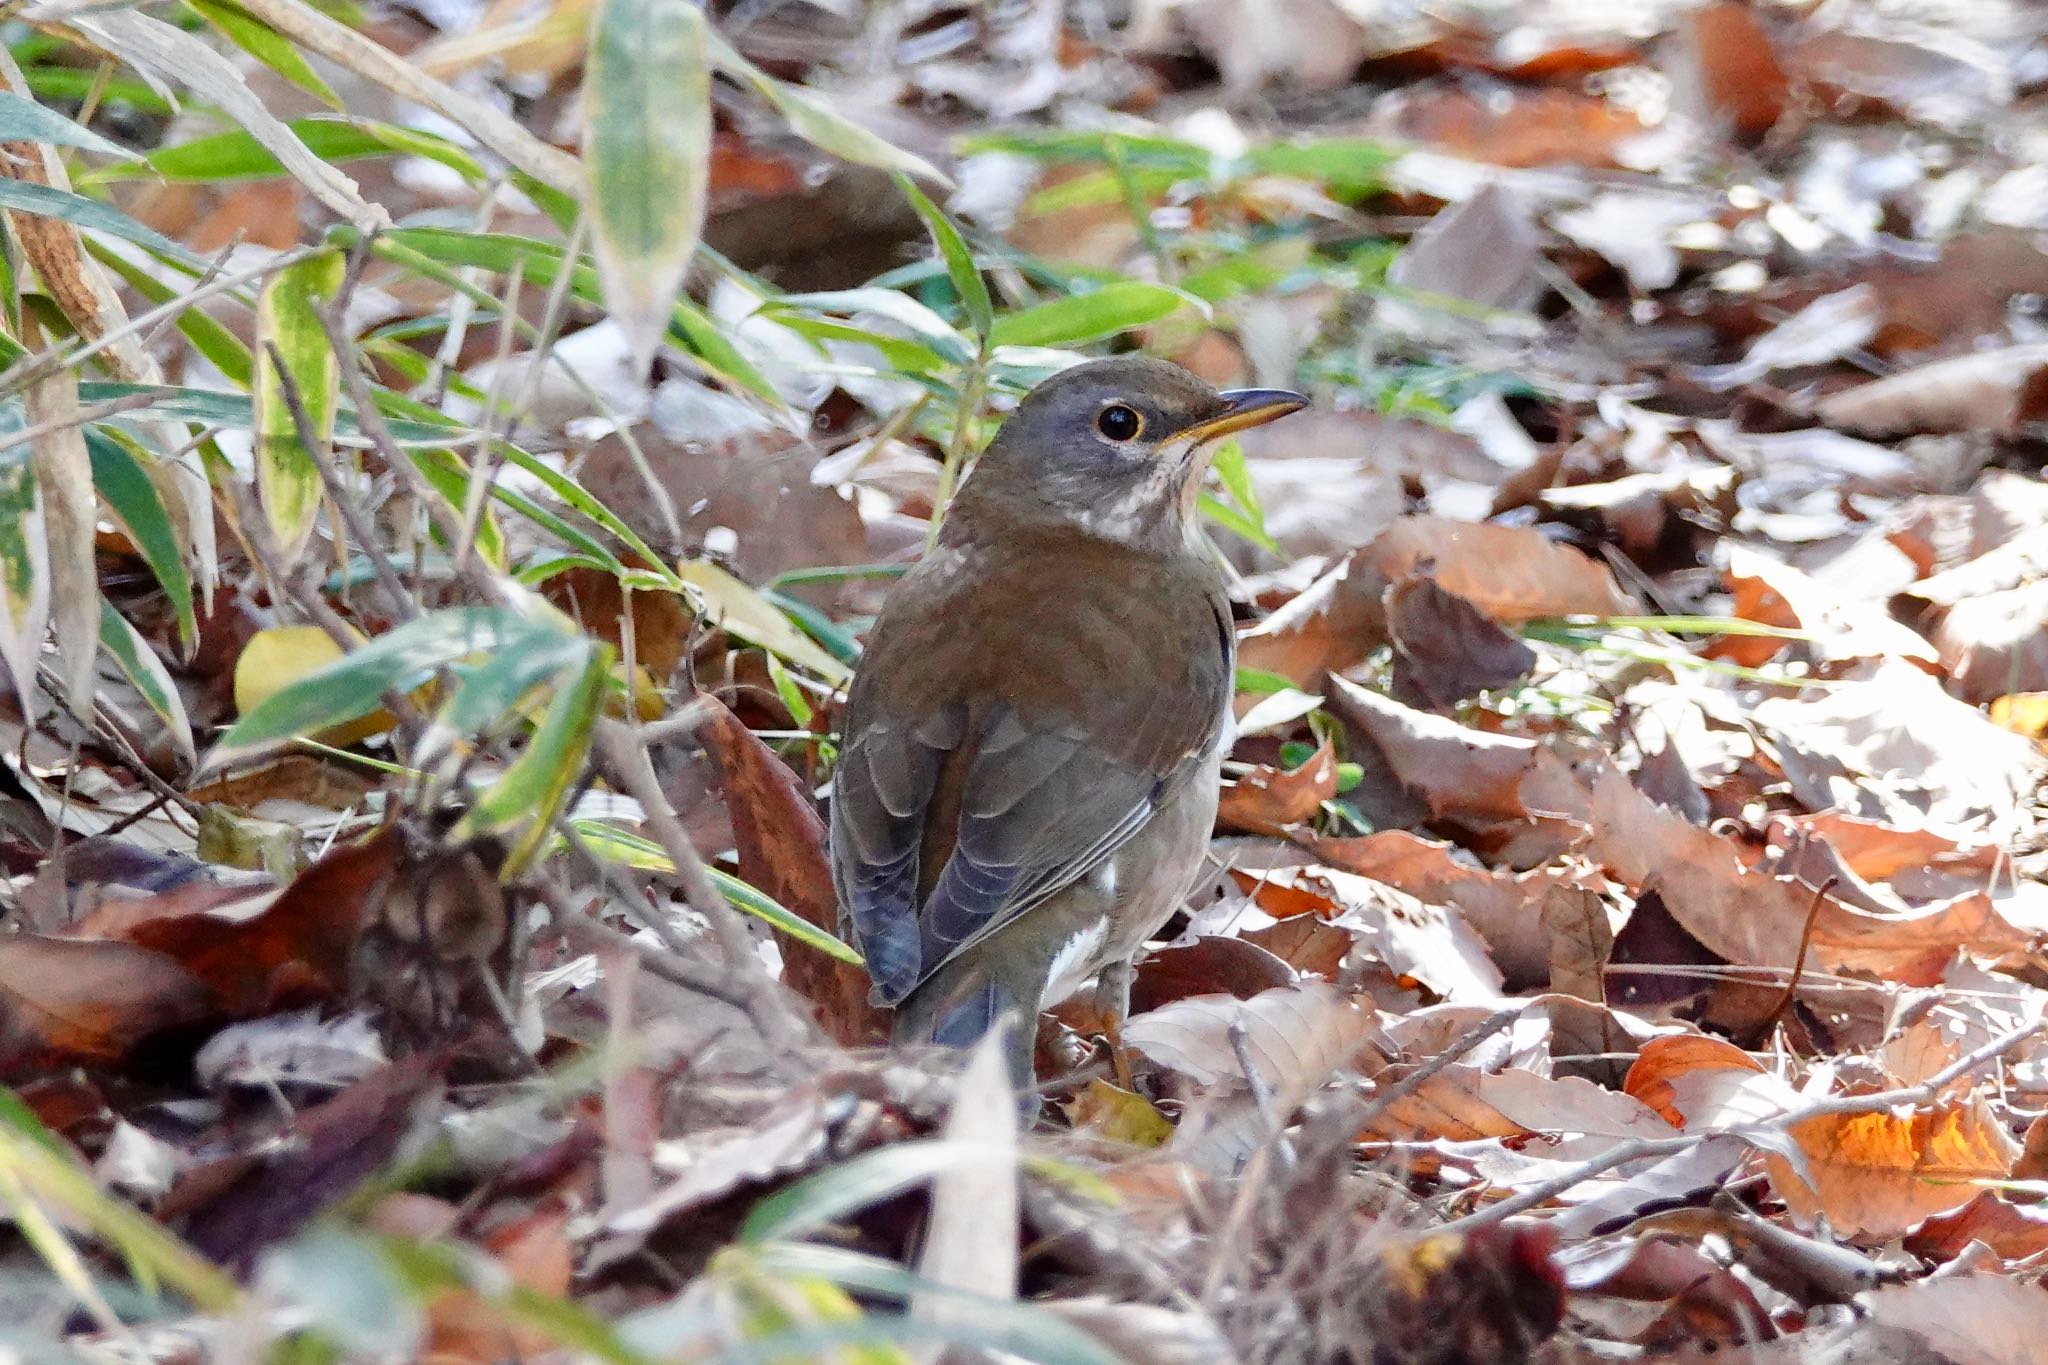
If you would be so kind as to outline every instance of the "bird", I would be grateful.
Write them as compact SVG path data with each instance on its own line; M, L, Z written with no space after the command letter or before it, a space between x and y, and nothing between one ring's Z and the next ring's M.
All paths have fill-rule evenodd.
M1132 355L1080 363L1045 380L1022 398L962 483L931 546L884 600L849 688L830 800L829 845L842 929L865 955L874 1005L893 1007L892 1042L969 1047L1012 1015L1004 1050L1011 1079L1027 1107L1033 1104L1036 1014L1091 983L1112 1029L1127 1015L1134 958L1181 904L1198 874L1217 808L1221 762L1231 743L1236 641L1221 564L1202 527L1197 498L1219 440L1307 407L1302 395L1279 389L1219 390L1173 363Z

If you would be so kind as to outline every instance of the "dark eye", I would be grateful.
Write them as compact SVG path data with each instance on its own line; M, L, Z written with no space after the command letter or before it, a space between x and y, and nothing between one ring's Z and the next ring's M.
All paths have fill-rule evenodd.
M1121 443L1135 439L1143 429L1143 419L1132 407L1120 403L1110 405L1101 411L1096 420L1097 430L1107 439Z

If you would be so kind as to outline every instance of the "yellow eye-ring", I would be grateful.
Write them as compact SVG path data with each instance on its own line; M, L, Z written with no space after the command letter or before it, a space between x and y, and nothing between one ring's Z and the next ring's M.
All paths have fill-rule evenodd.
M1142 416L1130 406L1116 402L1104 408L1097 416L1096 425L1098 432L1107 439L1119 443L1131 442L1143 432L1144 424Z

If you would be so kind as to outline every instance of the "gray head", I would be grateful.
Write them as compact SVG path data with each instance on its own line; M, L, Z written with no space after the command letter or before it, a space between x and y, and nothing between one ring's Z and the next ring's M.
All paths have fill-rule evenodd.
M1280 389L1219 391L1179 366L1140 355L1081 363L1045 381L1027 395L980 458L957 509L972 516L998 516L1014 522L1059 522L1108 539L1163 548L1179 544L1191 530L1197 493L1216 441L1234 432L1282 417L1307 405L1306 398Z

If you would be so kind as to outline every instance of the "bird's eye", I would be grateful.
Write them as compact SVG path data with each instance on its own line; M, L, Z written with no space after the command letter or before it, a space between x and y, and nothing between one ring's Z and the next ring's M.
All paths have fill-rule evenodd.
M1097 429L1103 437L1118 443L1128 442L1139 436L1143 429L1143 419L1134 409L1125 404L1117 403L1104 408L1098 415L1096 422Z

